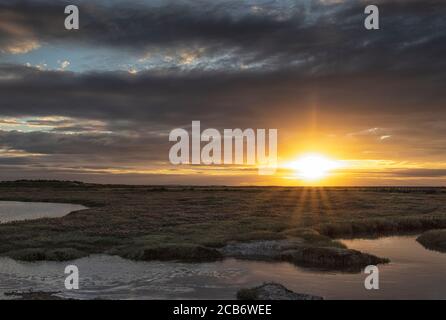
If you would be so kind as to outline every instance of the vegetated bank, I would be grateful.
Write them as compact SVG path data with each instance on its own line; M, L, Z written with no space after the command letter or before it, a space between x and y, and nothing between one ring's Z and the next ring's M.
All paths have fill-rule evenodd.
M0 200L23 201L38 201L81 204L90 208L71 213L61 218L17 222L0 225L0 255L28 261L45 260L70 260L97 253L115 254L129 259L146 260L213 261L237 254L227 249L252 243L256 245L270 241L269 245L285 240L294 247L269 257L264 256L256 258L290 261L298 265L339 269L346 265L357 267L369 262L386 262L386 259L355 252L342 246L335 238L386 235L446 228L446 191L442 188L327 188L249 187L131 186L86 184L79 182L41 181L0 182ZM238 258L253 258L251 253Z

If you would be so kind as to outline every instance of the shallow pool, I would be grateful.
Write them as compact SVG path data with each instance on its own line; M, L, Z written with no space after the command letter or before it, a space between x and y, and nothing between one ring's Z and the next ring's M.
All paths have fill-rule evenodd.
M0 202L0 223L5 223L14 221L38 219L39 218L53 218L62 217L71 212L87 208L81 205L60 203L52 203L30 202L1 201Z

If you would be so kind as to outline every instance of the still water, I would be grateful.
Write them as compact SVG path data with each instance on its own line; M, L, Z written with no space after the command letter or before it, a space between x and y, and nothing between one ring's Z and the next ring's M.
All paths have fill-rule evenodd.
M71 212L79 210L86 209L86 206L71 204L51 203L29 202L0 201L0 223L5 223L14 221L27 220L42 218L55 218L64 216Z
M273 281L280 283L297 292L323 296L326 299L446 299L446 254L426 250L415 241L416 237L390 237L371 240L343 240L349 247L391 259L391 264L380 266L380 290L368 291L364 289L365 274L352 274L336 272L323 272L299 268L288 263L272 263L245 261L230 259L221 262L196 264L155 262L139 262L129 261L115 256L95 255L68 263L48 262L22 263L6 258L0 258L0 298L5 298L3 293L13 290L25 291L29 290L60 291L60 296L82 299L102 298L113 299L234 299L238 288L255 286L265 282ZM76 264L80 269L80 290L67 292L64 288L64 269L67 264Z

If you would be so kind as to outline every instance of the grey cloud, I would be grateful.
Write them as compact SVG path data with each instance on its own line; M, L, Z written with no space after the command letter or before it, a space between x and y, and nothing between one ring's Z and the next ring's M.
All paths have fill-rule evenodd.
M307 2L303 1L291 2L283 0L269 5L263 1L247 3L236 1L172 1L160 6L122 3L107 5L101 1L94 3L84 1L78 2L82 12L81 29L76 32L67 32L62 27L64 18L61 12L66 2L32 1L1 1L3 23L10 28L0 28L4 41L14 40L18 35L10 30L19 27L34 37L50 43L65 43L89 46L101 46L141 54L147 51L164 49L174 51L183 48L206 48L205 54L211 57L232 50L234 65L259 63L272 69L297 66L300 73L333 73L383 69L400 70L445 68L445 62L440 58L446 54L445 33L441 31L446 25L442 12L446 11L446 2L439 0L417 1L399 1L393 0L381 1L382 30L375 32L366 31L363 26L364 4L355 0L328 5L318 1ZM252 10L255 4L265 10L257 12ZM432 67L432 59L436 59L436 65Z
M313 111L319 115L318 121L329 119L330 126L347 127L359 131L374 127L389 128L393 138L385 142L394 145L398 152L412 155L444 155L444 125L429 126L432 121L445 118L446 52L446 2L441 0L380 1L382 30L370 32L363 29L364 2L352 1L328 5L318 1L250 1L171 1L148 5L119 1L110 4L104 1L89 2L69 1L81 5L81 31L68 33L63 28L63 9L65 1L0 1L0 52L9 46L37 41L43 46L55 44L81 50L86 47L102 48L107 52L121 52L126 56L139 57L147 52L176 53L184 49L204 48L199 57L202 62L189 70L173 65L154 66L135 75L120 71L100 72L94 69L84 73L47 71L6 62L5 53L0 53L0 116L8 117L64 116L75 120L48 121L40 119L28 121L33 126L55 126L50 132L0 132L0 146L45 155L39 158L1 158L2 172L14 172L9 166L18 165L29 168L28 161L50 176L52 171L64 176L78 175L81 170L63 171L62 167L100 163L105 167L111 164L118 166L126 162L163 161L169 145L166 135L172 128L189 126L192 120L201 120L203 126L221 128L252 127L301 130L308 122L308 114ZM441 176L441 171L410 171L415 176ZM225 63L213 62L211 58L226 55ZM89 120L101 120L101 125L86 125ZM255 65L255 68L243 68L243 64ZM403 170L394 174L404 175Z
M144 136L142 137L127 137L116 134L63 134L43 132L26 132L28 133L14 131L8 132L0 131L0 147L7 149L18 150L33 154L52 155L58 156L65 155L65 160L74 161L76 160L69 157L88 157L91 155L98 157L113 157L108 161L139 161L160 160L167 161L168 149L168 140L157 137ZM162 152L165 148L166 152Z
M328 115L341 112L357 115L367 111L369 119L386 114L400 118L411 118L414 123L418 120L412 115L429 109L434 119L445 112L446 97L443 88L446 75L439 75L428 72L406 72L404 76L398 73L388 72L365 73L339 76L305 76L297 74L292 70L248 73L240 72L224 73L190 72L168 74L144 73L134 76L124 73L102 73L80 74L61 72L40 71L31 68L0 64L0 74L5 73L15 74L18 80L0 83L0 94L2 98L0 113L5 116L42 116L55 115L105 121L111 126L134 127L134 123L147 124L169 130L174 126L183 126L197 119L215 126L230 126L245 125L248 120L253 126L261 125L267 114L279 109L284 113L298 116L312 105L308 102L317 98L320 111Z

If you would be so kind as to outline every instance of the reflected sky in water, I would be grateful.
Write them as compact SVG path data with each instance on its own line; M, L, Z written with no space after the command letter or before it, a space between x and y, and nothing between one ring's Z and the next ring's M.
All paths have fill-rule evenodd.
M1 201L0 201L0 223L4 223L13 221L28 220L42 218L51 218L62 217L71 212L84 209L87 208L81 205L72 204L52 203L30 202Z
M49 262L23 263L0 257L0 297L5 298L2 293L13 290L31 290L60 291L62 296L83 299L101 298L114 299L234 299L238 288L249 287L272 281L280 283L297 292L320 295L327 299L446 299L446 255L427 250L417 243L414 236L408 237L391 237L372 240L343 240L349 247L391 259L392 263L380 267L380 291L365 291L363 283L366 276L362 273L354 274L335 272L323 272L300 268L288 263L269 263L229 259L221 262L196 264L156 262L135 262L112 256L97 255L67 263ZM66 291L64 287L64 267L69 264L78 265L80 272L80 291Z

